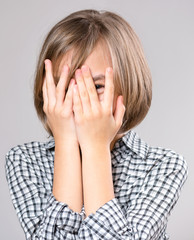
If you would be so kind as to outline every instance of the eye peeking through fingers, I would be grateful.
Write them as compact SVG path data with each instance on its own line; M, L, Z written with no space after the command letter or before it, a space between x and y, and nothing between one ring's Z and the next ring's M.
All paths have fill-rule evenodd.
M98 93L103 93L104 91L104 85L98 84L95 85L95 86ZM65 89L65 93L67 93L68 89L69 88Z
M102 93L104 90L104 85L98 84L95 85L95 86L98 93Z
M98 89L104 87L104 85L96 84L95 87L96 85L96 89Z

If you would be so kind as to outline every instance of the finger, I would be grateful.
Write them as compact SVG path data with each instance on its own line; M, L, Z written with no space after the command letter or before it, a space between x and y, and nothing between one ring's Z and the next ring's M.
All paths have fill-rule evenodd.
M46 77L47 79L46 83L48 100L48 105L49 109L50 107L52 108L54 107L56 102L55 93L55 87L56 89L53 77L52 68L52 62L48 59L46 59L45 62Z
M105 82L104 99L104 105L106 108L111 110L112 113L113 104L114 94L113 74L113 71L111 67L110 67L106 69L105 78Z
M126 109L123 103L123 96L119 95L121 96L118 96L117 100L116 107L114 114L114 118L117 126L118 126L118 128L122 125L124 113L125 113L125 109Z
M43 95L43 109L46 114L48 103L47 88L46 87L46 77L44 77L42 89Z
M91 107L93 109L97 108L95 107L100 107L99 99L98 96L95 85L93 81L89 67L87 65L83 65L81 69L83 74L84 79L87 91L89 96Z
M82 108L83 113L89 114L91 107L89 96L85 85L84 79L82 73L80 69L77 69L75 73L76 77L77 85L79 94L80 100L82 104L83 110Z
M68 89L66 94L64 103L63 104L63 108L64 110L62 111L71 112L72 112L73 102L73 90L75 82L75 80L73 79L71 79Z
M67 65L65 65L62 70L62 73L61 73L59 81L56 88L56 103L58 107L61 107L64 101L66 89L67 83L67 79L69 71L69 66Z
M73 110L76 118L79 120L83 113L83 110L81 101L78 88L77 84L74 84L73 93Z

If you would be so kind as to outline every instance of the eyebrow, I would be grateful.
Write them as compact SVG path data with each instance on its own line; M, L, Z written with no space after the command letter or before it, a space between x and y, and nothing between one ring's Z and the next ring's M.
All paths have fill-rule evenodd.
M104 74L101 74L97 75L93 77L92 77L94 81L94 82L98 80L105 80L105 75Z

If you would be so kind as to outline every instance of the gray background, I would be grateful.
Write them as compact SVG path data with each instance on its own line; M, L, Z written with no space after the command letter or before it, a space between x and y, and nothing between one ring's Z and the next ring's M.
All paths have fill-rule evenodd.
M0 43L0 68L1 78L0 97L1 121L0 128L1 138L0 184L1 196L0 213L1 239L12 239L21 240L25 237L13 207L9 193L4 171L5 153L13 146L31 141L47 141L47 134L37 117L33 104L33 81L35 66L43 39L52 26L71 12L87 8L103 9L113 11L124 17L132 26L142 42L146 57L152 73L153 81L153 99L149 113L140 125L133 129L150 145L170 148L185 156L189 169L189 175L178 202L169 218L168 231L171 240L189 240L194 239L193 219L194 209L192 202L194 195L193 191L194 173L193 167L194 119L194 83L194 1L182 0L177 1L167 0L159 1L155 0L139 1L135 0L95 1L91 0L73 1L53 1L49 0L31 1L16 0L18 1L0 1L0 28L1 34Z

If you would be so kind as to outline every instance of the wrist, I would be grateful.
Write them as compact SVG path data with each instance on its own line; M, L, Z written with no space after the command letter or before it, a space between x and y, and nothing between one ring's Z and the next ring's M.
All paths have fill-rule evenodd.
M89 144L86 146L85 147L81 146L82 155L93 154L98 155L102 153L109 153L110 151L110 144L96 143L92 143L94 144Z
M98 141L98 142L94 140L95 141L91 141L91 142L86 144L82 144L82 146L80 143L81 148L88 148L88 147L92 148L96 147L94 148L109 148L110 147L110 143L106 142Z
M57 138L56 140L55 138L55 147L63 147L61 148L70 147L68 148L73 147L71 148L79 147L79 142L75 139L61 139Z
M68 161L70 160L72 163L72 161L81 160L80 155L79 147L79 143L76 141L70 140L72 141L62 141L58 139L58 140L55 141L55 159L58 159L57 162L61 162ZM63 160L66 159L68 160ZM74 160L71 159L76 159Z

